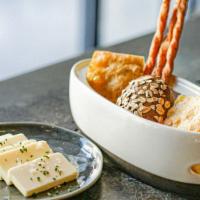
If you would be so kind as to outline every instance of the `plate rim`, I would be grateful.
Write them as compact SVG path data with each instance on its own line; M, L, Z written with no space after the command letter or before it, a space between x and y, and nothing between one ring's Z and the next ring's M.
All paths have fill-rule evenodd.
M62 194L57 196L57 197L46 197L41 200L59 200L69 198L77 195L85 191L91 187L98 181L101 176L103 168L103 155L101 151L97 145L92 141L84 135L81 135L81 134L77 132L54 124L48 123L39 122L35 121L17 121L11 122L13 121L8 121L6 122L0 122L0 126L4 126L21 125L28 125L45 126L47 127L61 129L68 132L72 132L74 134L82 137L88 140L95 148L100 157L100 163L99 168L94 177L93 176L93 180L91 181L83 187L78 189L78 190L73 191L66 194Z

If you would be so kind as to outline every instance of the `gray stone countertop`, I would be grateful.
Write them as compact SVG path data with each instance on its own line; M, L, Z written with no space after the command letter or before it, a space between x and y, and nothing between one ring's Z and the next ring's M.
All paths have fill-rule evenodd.
M91 53L85 53L84 55L59 63L48 66L40 70L29 73L6 81L0 82L0 122L13 121L34 121L54 124L74 130L78 130L71 116L68 96L69 76L70 70L73 64L77 61L84 58L90 57ZM121 170L105 156L104 163L104 167L101 179L90 189L73 199L112 200L129 200L133 199L142 200L154 200L163 199L167 200L180 199L186 199L186 197L181 197L175 194L161 191L132 178ZM200 18L193 19L185 25L179 52L175 64L175 74L193 81L200 80ZM143 37L125 42L108 48L110 50L120 52L147 55L152 35L148 35Z

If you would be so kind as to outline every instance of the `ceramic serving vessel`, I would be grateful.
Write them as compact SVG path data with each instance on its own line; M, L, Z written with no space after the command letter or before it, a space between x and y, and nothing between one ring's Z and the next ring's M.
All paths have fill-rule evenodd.
M79 62L74 65L71 71L70 78L70 104L73 117L76 123L83 132L85 134L99 145L114 158L121 162L126 164L126 169L130 169L130 174L132 170L135 175L143 180L149 179L146 181L151 183L152 179L147 177L143 178L146 174L155 176L160 180L164 179L167 181L171 181L180 184L182 183L194 186L200 186L200 175L192 173L191 166L200 162L200 133L193 133L153 122L137 116L127 111L107 100L92 89L87 82L86 78L86 74L90 59L86 59ZM174 89L177 92L186 95L200 95L200 88L196 85L184 79L178 77ZM134 170L130 168L134 166Z

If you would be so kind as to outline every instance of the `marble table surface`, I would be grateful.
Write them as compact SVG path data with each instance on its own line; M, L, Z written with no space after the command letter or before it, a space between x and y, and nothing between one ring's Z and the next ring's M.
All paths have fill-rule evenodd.
M69 75L72 65L77 61L84 58L90 57L91 51L81 56L59 63L54 64L41 69L6 81L0 82L0 122L13 121L33 121L42 122L59 125L76 131L78 130L72 118L70 111L68 91L69 83ZM160 199L171 200L179 199L180 200L189 198L171 193L158 190L137 180L120 170L118 166L113 163L107 156L105 156L104 163L104 167L101 179L90 189L82 194L74 198L78 200L82 199L101 200L130 200L135 199L140 200L156 200ZM195 18L186 24L181 42L180 48L175 65L175 74L193 81L200 80L200 38L199 34L200 30L200 18ZM136 39L121 43L111 47L107 47L107 49L119 52L147 55L152 35L148 35ZM197 197L194 199L200 199Z

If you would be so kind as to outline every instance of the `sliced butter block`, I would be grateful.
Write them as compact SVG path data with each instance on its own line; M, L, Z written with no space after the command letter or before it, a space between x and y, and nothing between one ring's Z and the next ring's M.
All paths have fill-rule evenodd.
M22 134L13 135L9 133L1 136L0 137L0 151L8 146L10 146L18 142L27 140L27 138ZM0 176L0 180L2 180L1 174Z
M27 144L21 147L16 148L6 152L0 154L0 174L3 179L7 184L7 185L11 185L12 183L10 180L9 173L9 169L11 169L13 167L20 165L24 163L35 159L44 155L47 155L52 152L51 148L49 146L46 141L37 141L39 142L34 142L30 144Z
M8 133L9 134L0 135L0 140L3 139L7 138L12 136L12 134Z
M47 156L39 158L30 162L21 165L13 168L9 170L11 180L17 189L26 197L45 191L49 189L70 181L75 180L78 176L78 172L75 166L68 161L61 153L54 153Z
M12 135L4 138L0 138L0 149L10 145L12 145L18 142L21 142L27 140L26 136L23 134L19 134L15 135Z
M1 135L0 138L0 149L2 145L3 147L3 144L5 141L6 140L11 137L12 137L12 134L8 133L9 134Z
M3 142L6 138L7 139L13 135L9 133L8 134L0 135L0 144L2 140ZM1 151L1 147L0 145L0 149ZM1 180L2 180L1 176L0 179Z
M31 140L25 140L21 142L18 142L12 145L7 146L3 148L0 148L0 154L6 152L10 150L15 149L19 147L23 147L21 146L35 142L37 141L33 139L29 139Z
M22 146L28 144L35 142L37 141L35 140L23 140L25 141L14 143L16 144L11 145L1 148L0 149L0 154L4 152L7 152L8 151ZM2 180L2 178L0 175L0 180Z

